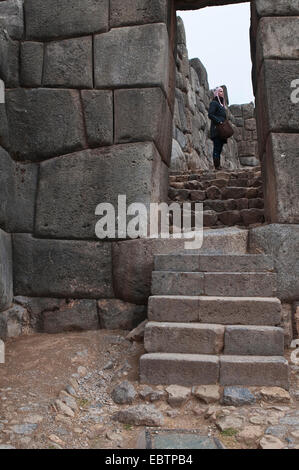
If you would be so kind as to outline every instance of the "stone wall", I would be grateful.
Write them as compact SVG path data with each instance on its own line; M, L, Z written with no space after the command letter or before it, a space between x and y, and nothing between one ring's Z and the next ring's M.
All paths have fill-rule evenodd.
M115 203L117 194L126 194L128 203L167 201L176 74L176 7L197 8L213 4L238 3L229 1L109 0L0 0L0 77L5 83L5 104L0 102L0 235L1 239L0 280L2 337L21 331L16 326L18 320L24 330L53 331L104 326L110 315L116 325L134 325L145 313L154 253L166 253L182 247L180 240L97 240L94 231L96 221L95 208L101 202ZM262 162L268 222L279 224L280 229L269 226L276 243L269 246L270 235L258 232L252 239L250 248L272 253L284 263L277 262L281 280L286 284L290 272L299 277L296 249L299 216L298 199L298 105L290 100L291 81L299 77L298 42L298 5L286 0L255 0L252 4L252 37L253 75L257 104L257 125L259 140L259 157ZM293 282L286 295L294 301L299 299L298 286ZM206 102L198 90L199 102ZM15 299L12 306L12 281ZM85 318L82 327L81 310Z
M182 19L177 17L177 45L175 102L173 126L173 136L171 168L177 171L181 170L210 169L214 168L212 155L213 151L213 143L209 137L211 121L208 116L209 106L214 94L210 89L208 81L208 75L204 66L198 58L189 60L184 25ZM260 164L257 158L257 143L256 126L254 114L254 104L230 105L227 113L236 133L223 148L221 164L223 168L236 169L242 166L256 166ZM226 97L228 102L228 92L225 86Z
M107 316L111 315L114 327L132 328L145 317L147 294L133 296L132 302L127 302L127 296L117 285L118 262L114 255L118 241L98 241L95 236L96 206L103 201L117 205L117 194L126 194L128 204L135 202L145 203L167 201L168 171L171 154L171 137L173 102L174 57L171 48L175 31L173 7L168 0L136 0L127 0L0 0L0 77L5 85L5 103L0 103L0 210L1 259L0 280L1 318L0 338L16 334L15 319L19 318L24 330L52 331L93 328L110 325ZM12 297L12 254L14 259L13 276L15 302Z
M230 106L230 110L234 117L235 131L234 137L238 145L238 153L240 164L243 166L256 166L261 165L258 156L258 148L256 124L254 103L249 103L247 104Z

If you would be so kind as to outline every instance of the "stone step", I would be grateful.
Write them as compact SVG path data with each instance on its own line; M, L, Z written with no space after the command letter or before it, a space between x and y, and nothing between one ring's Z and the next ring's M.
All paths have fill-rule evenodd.
M219 354L223 352L225 327L220 325L193 323L177 323L155 322L148 322L145 329L144 342L145 350L150 353L161 352L195 354Z
M153 271L152 276L152 286L151 291L152 295L178 295L197 296L202 295L213 296L238 297L242 296L249 297L272 297L276 295L276 273L264 272L192 272Z
M224 336L224 355L240 355L248 356L252 355L261 356L283 356L284 352L284 332L282 328L279 328L267 326L255 326L248 325L244 326L226 326Z
M246 356L222 355L220 358L220 384L224 386L236 385L253 386L275 386L287 389L289 388L288 366L288 362L283 356Z
M236 355L283 356L284 352L284 333L282 328L271 327L267 326L225 326L217 324L187 323L148 322L145 329L144 343L145 349L148 353L161 352L195 354L219 354Z
M274 264L273 260L270 256L261 254L228 255L207 255L183 253L176 254L155 255L155 271L198 272L274 272Z
M140 377L140 382L155 385L169 385L173 384L187 386L212 384L216 384L219 379L219 371L220 369L218 356L214 355L185 354L169 353L149 353L141 356L139 365Z
M234 325L262 325L275 326L280 324L281 320L281 302L278 298L245 297L181 296L153 296L149 297L148 308L148 320L158 322L196 322L213 324Z
M148 353L140 357L140 382L155 385L166 385L173 384L187 386L214 384L219 383L224 386L234 385L257 386L276 386L289 389L288 372L288 364L287 360L280 356L262 357L264 356L224 356L192 354L164 353Z

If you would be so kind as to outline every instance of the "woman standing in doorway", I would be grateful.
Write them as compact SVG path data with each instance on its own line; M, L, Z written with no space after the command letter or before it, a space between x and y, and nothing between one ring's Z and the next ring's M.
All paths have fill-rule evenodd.
M220 164L221 154L224 144L227 143L227 139L221 139L218 132L217 125L219 124L221 125L226 119L226 105L224 95L224 91L222 87L217 87L214 91L214 100L210 103L209 112L208 116L211 120L210 136L213 141L214 145L213 154L213 158L215 169L220 169Z

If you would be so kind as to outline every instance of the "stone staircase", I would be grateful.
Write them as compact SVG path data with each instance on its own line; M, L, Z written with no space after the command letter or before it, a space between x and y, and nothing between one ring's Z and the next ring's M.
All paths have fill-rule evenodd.
M188 202L192 204L203 202L204 215L203 220L205 227L213 227L217 228L236 225L249 227L258 224L264 223L264 204L261 172L260 167L256 167L230 171L229 170L217 171L198 170L197 172L171 172L169 179L169 202L177 202L181 204L184 202Z
M281 324L281 302L276 296L276 276L271 258L265 255L236 254L232 255L188 253L157 255L155 259L155 269L152 275L152 295L149 299L148 312L148 322L145 329L144 344L146 352L140 359L140 379L142 383L157 384L174 384L187 386L220 383L220 385L273 386L288 388L288 363L284 356L284 336L283 329L277 326Z

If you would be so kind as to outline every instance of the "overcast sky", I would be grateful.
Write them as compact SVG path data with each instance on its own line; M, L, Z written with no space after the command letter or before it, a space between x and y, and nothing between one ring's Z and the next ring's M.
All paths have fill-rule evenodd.
M251 64L249 34L250 20L250 3L243 4L213 7L208 7L200 10L190 11L179 11L178 14L183 20L185 25L187 41L187 46L189 54L189 59L198 57L207 69L210 88L214 88L219 85L223 84L227 85L229 94L230 104L238 104L247 103L254 100L251 79Z

